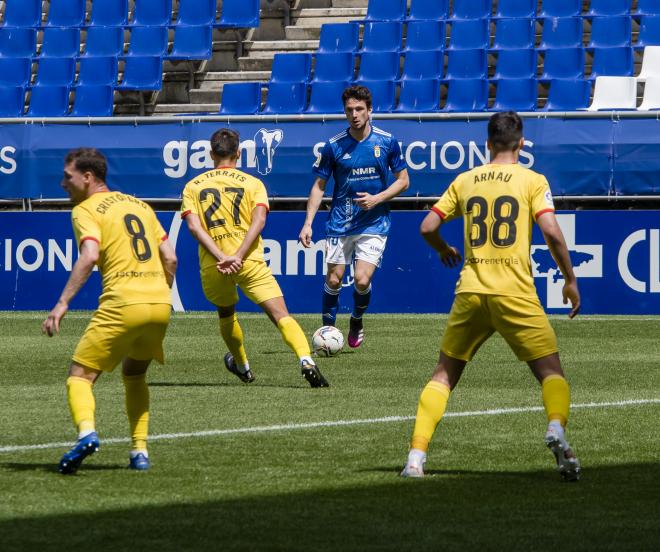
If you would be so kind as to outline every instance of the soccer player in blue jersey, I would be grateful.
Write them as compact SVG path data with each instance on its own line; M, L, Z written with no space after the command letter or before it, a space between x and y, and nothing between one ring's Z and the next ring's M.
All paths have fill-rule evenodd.
M308 198L306 218L298 239L306 248L312 245L312 223L321 203L328 179L334 176L334 187L330 213L326 227L326 253L327 273L323 292L322 309L323 324L335 326L341 288L346 265L354 261L354 305L350 321L348 341L350 347L359 347L364 338L362 317L368 307L371 296L371 280L382 259L390 227L390 212L388 201L405 191L410 186L407 171L398 142L392 135L371 125L372 98L368 87L353 86L343 90L342 99L349 128L330 139L314 164L313 173L316 177ZM390 170L396 179L388 185Z

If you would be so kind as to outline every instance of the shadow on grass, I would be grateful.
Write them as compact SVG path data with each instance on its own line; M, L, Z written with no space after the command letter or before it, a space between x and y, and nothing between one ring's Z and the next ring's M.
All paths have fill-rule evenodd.
M527 473L438 471L425 480L405 480L395 477L394 467L372 468L393 474L385 483L364 482L350 488L323 488L264 496L223 499L223 488L215 489L216 498L187 504L183 495L176 504L152 505L105 511L101 507L86 513L55 515L0 521L3 549L77 549L93 541L95 550L304 550L308 551L397 550L574 550L655 550L660 536L657 508L660 468L657 464L633 464L602 467L586 467L582 482L564 485L551 470ZM333 482L319 476L319 485L331 486Z
M0 469L4 468L5 469L18 472L39 472L58 473L58 463L33 463L25 462L21 463L17 462L6 462L4 463L0 463ZM86 471L105 471L126 470L128 465L103 465L85 464L84 469Z
M175 388L182 387L223 387L230 388L251 387L255 388L260 387L287 389L300 389L309 388L309 386L304 384L298 385L285 385L269 384L258 382L258 381L251 384L242 383L237 381L236 383L231 383L219 382L215 383L191 382L183 382L179 383L175 382L149 382L149 387L171 387Z

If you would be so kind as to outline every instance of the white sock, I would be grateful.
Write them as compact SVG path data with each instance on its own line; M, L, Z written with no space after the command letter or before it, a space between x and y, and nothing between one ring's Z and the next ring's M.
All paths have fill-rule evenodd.
M421 450L412 448L414 449L410 449L408 457L408 464L411 465L421 466L425 463L426 459L426 453Z
M135 450L131 450L130 453L130 458L135 458L138 454L142 454L146 457L148 458L148 453L146 449L137 449Z
M559 436L561 440L565 439L564 433L564 429L560 422L557 420L551 420L548 425L548 431L552 430L553 431Z
M249 362L247 362L243 365L236 363L239 372L243 374L244 374L250 369L249 364Z
M95 432L95 429L90 429L92 430L86 430L79 432L78 437L79 440Z
M299 358L301 365L303 361L305 361L310 364L315 366L315 362L312 360L311 356L303 356Z

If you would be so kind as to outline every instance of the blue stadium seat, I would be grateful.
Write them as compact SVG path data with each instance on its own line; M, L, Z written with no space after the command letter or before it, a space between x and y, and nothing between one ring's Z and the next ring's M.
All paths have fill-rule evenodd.
M40 57L77 57L80 53L80 29L76 27L64 28L54 27L44 29L43 35L42 46L40 52Z
M333 82L314 82L311 84L310 101L306 111L309 113L343 113L342 92L351 84L347 81L335 81Z
M86 86L80 85L75 88L75 95L72 110L69 116L76 117L110 117L113 113L113 104L114 88L108 85Z
M51 1L46 24L47 27L79 27L85 24L85 18L86 0L61 0L57 1Z
M265 106L262 112L270 114L293 114L300 113L305 109L307 97L307 85L303 82L298 83L269 83Z
M216 0L179 0L178 13L176 21L176 25L203 26L207 25L209 26L215 24L216 14Z
M541 9L538 15L540 17L561 17L576 16L581 14L582 0L543 0Z
M535 21L531 18L507 18L496 20L495 36L492 50L509 49L533 48L535 43Z
M357 50L359 45L359 26L354 23L340 23L338 24L323 24L321 27L318 52L353 52Z
M598 76L633 76L633 52L631 47L614 47L612 48L597 48L593 49L593 58L592 71L589 78L594 79Z
M587 47L601 47L630 46L632 30L631 27L631 18L627 16L601 16L592 18L591 29L591 37Z
M421 80L406 80L401 82L399 102L396 111L399 112L433 112L439 110L440 94L440 84L438 80L434 79L425 79Z
M116 57L82 57L80 61L77 85L82 86L113 86L117 83L118 71L118 61Z
M235 0L233 1L225 1L222 6L220 18L217 27L226 28L250 28L259 26L259 0Z
M32 62L31 58L6 58L0 57L0 86L19 86L23 87L30 84L31 76L31 70Z
M316 53L315 60L313 82L344 81L349 81L354 79L354 54L347 52L338 52L336 53Z
M0 57L30 57L34 55L36 48L36 43L37 37L36 30L25 28L16 28L4 27L0 29Z
M523 49L509 49L498 51L496 69L493 79L512 78L532 78L536 77L537 69L537 57L536 50L528 48Z
M551 48L561 48L582 46L583 34L583 22L581 17L566 17L564 18L553 18L544 20L541 40L540 49Z
M543 73L539 80L564 79L573 79L584 78L585 58L585 52L583 48L558 48L545 51L543 67Z
M635 13L638 15L660 15L660 3L656 0L638 0L637 4L637 8Z
M0 117L7 118L23 116L24 106L25 88L21 86L7 86L0 84Z
M537 0L499 0L496 7L495 18L527 18L534 17L536 12Z
M358 80L397 80L399 76L400 64L400 56L398 52L366 52L361 55L358 76Z
M369 88L372 95L372 108L374 112L379 113L390 112L394 109L396 84L392 80L366 81L357 80L354 84Z
M369 0L365 21L402 21L406 15L406 0Z
M172 52L166 57L171 60L196 60L211 59L212 55L212 26L178 26L175 30Z
M121 84L116 88L126 90L159 90L162 86L162 58L158 57L128 57L125 62L123 78Z
M488 69L487 54L484 49L452 50L447 52L448 58L445 79L467 78L471 79L478 78L486 78Z
M132 27L131 30L129 47L126 56L133 57L155 56L162 57L167 53L168 47L168 28L163 26L150 26L146 27Z
M400 51L402 44L402 24L399 22L370 22L365 25L362 48L362 51Z
M463 49L488 48L490 39L489 26L489 20L485 19L474 19L472 20L457 20L452 22L450 39L448 49Z
M238 83L228 83L223 86L222 99L219 112L222 114L255 114L260 110L262 92L261 91L262 85L258 82L240 82Z
M422 50L444 50L446 39L445 25L444 21L412 21L407 26L405 51Z
M411 0L410 7L410 11L408 17L408 21L428 20L433 21L437 21L447 19L449 12L449 0Z
M128 24L128 0L94 0L91 7L90 26L122 26ZM74 107L75 110L75 102Z
M640 27L638 36L638 40L635 46L640 48L653 45L660 45L660 15L645 15L640 18Z
M545 111L570 111L587 108L589 104L591 88L589 81L582 79L555 79L550 82L547 101L542 110Z
M172 0L135 0L135 4L133 18L129 24L138 26L161 25L170 25L172 16Z
M121 27L89 27L87 30L85 49L81 57L98 57L119 56L123 55L124 49L124 29Z
M632 1L630 0L591 0L589 10L586 15L593 16L601 16L626 15L630 14Z
M451 19L478 19L489 18L492 12L492 0L453 0Z
M34 86L31 90L31 94L29 108L27 114L28 117L63 117L68 115L69 107L70 86Z
M443 111L452 112L477 112L487 110L488 106L488 82L484 79L458 79L447 82L447 99Z
M402 80L417 79L436 79L442 77L444 66L444 53L439 50L431 50L427 51L412 51L405 54L403 72L401 78Z
M34 28L40 26L42 17L42 0L27 0L11 1L5 2L5 11L3 25L7 27L19 27Z
M538 90L538 81L535 79L501 79L496 81L497 86L494 105L491 108L492 111L506 111L510 110L517 111L535 111L537 106Z
M307 82L310 80L311 66L311 55L306 53L275 53L273 61L270 82Z
M76 66L74 58L50 58L46 57L39 60L37 74L35 82L35 86L71 86L75 78L75 72Z

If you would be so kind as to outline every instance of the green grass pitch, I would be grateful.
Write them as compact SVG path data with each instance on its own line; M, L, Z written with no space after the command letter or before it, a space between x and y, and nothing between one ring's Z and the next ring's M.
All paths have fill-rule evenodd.
M58 459L75 437L66 403L64 382L71 353L90 313L69 313L58 338L49 339L39 334L44 313L0 313L2 390L0 405L0 546L1 550L394 550L657 550L660 542L659 501L660 317L604 317L552 318L572 392L573 411L567 435L583 464L583 479L576 484L561 483L543 441L545 422L538 384L498 336L491 339L469 365L432 442L425 480L405 480L397 477L405 459L419 392L432 372L446 316L421 315L367 315L364 347L318 363L331 384L330 389L310 389L300 376L296 361L264 314L240 316L256 383L244 386L221 365L225 351L213 313L174 314L166 341L167 365L151 368L151 435L171 435L150 442L151 470L141 474L127 471L126 427L120 371L102 377L96 386L97 422L103 448L85 462L76 477L56 473ZM318 316L297 316L309 336L319 324ZM483 411L527 407L509 414ZM333 421L348 421L351 425L326 425ZM45 444L49 448L13 448ZM600 404L629 401L616 407ZM348 320L339 320L345 332Z

